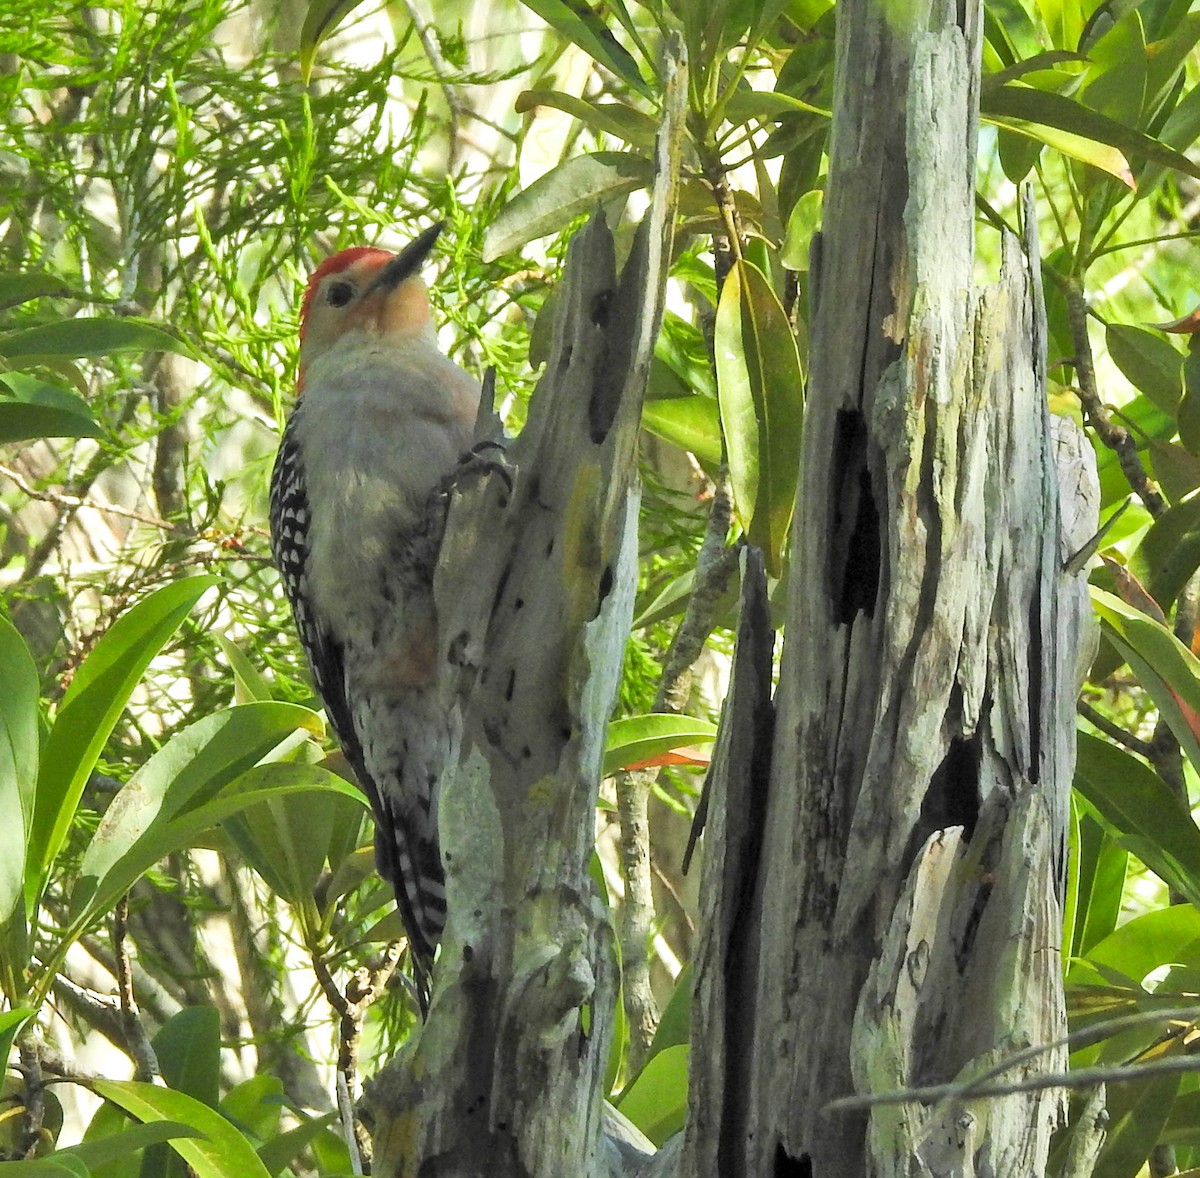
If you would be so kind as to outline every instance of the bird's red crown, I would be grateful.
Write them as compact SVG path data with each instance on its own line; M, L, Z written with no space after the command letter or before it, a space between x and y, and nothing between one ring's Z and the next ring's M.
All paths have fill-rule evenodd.
M300 338L303 339L311 305L317 289L324 278L330 275L339 273L349 268L361 259L377 255L381 264L391 260L393 255L387 251L374 247L359 246L346 249L332 255L323 260L312 273L308 281L302 303L300 317Z

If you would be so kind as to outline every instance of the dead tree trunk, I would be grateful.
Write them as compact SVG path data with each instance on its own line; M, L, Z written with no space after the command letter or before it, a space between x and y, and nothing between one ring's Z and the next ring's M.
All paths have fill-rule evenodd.
M771 733L760 612L748 577L738 660L717 758L703 893L717 896L707 913L693 1026L691 1111L679 1173L733 1175L1041 1175L1064 1101L1060 1090L891 1104L868 1099L915 1086L969 1081L1026 1047L1053 1043L1065 1030L1059 947L1080 633L1090 617L1083 577L1064 572L1064 562L1088 536L1088 513L1065 535L1044 380L1044 328L1032 210L1027 207L1024 245L1006 236L1000 284L983 290L973 287L973 190L981 21L978 3L839 1L834 120L825 221L813 268L812 354L785 645ZM1049 1047L1003 1072L1006 1082L1063 1069L1065 1052Z
M485 473L454 495L435 581L442 686L447 706L460 709L464 732L459 760L444 778L438 816L449 906L427 1023L368 1089L367 1104L374 1116L375 1178L507 1178L586 1178L612 1172L621 1155L603 1131L603 1089L617 986L614 934L589 873L605 730L620 678L636 583L638 492L636 462L642 398L660 318L671 245L678 143L670 116L661 139L652 207L618 276L613 237L599 216L574 238L560 293L551 355L520 436L507 450L508 472ZM682 63L676 64L673 92L683 85Z

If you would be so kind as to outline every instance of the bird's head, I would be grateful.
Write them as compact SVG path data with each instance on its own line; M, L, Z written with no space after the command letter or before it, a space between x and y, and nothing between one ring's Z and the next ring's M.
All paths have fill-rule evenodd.
M371 247L356 247L342 251L324 260L310 277L302 304L300 330L302 370L351 331L359 330L382 337L411 338L433 331L427 291L418 274L445 224L440 222L427 229L397 254Z

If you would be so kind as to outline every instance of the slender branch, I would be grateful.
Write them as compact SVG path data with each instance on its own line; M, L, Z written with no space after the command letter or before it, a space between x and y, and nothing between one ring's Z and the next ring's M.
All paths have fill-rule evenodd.
M19 1067L24 1083L22 1134L20 1145L21 1156L29 1160L36 1156L42 1143L45 1114L44 1087L41 1064L41 1046L33 1035L21 1040L19 1047Z
M1077 711L1095 727L1104 733L1117 743L1131 751L1148 759L1151 757L1151 743L1140 739L1110 719L1087 701L1080 699L1077 703Z
M457 152L459 129L464 121L467 112L457 87L451 80L454 72L444 57L434 28L421 11L416 0L404 0L404 5L428 59L437 77L450 111L449 156L448 170L453 170Z
M135 1079L148 1082L161 1073L157 1057L141 1019L134 992L132 968L128 950L128 925L129 903L127 893L118 901L114 914L112 935L120 1009L120 1020L126 1048L135 1065Z
M658 1012L650 981L649 949L655 925L649 832L649 796L659 771L648 769L617 775L616 792L620 831L618 846L625 892L621 908L622 988L630 1039L630 1065L635 1071L646 1058L657 1024ZM691 693L691 670L715 625L718 607L737 562L737 548L726 547L732 507L728 478L722 472L714 492L687 609L670 645L653 706L655 712L680 712Z
M1165 501L1149 477L1138 452L1136 441L1127 429L1114 423L1099 394L1087 326L1087 308L1082 288L1076 279L1063 283L1075 353L1074 359L1078 380L1077 393L1089 420L1103 444L1115 453L1128 482L1153 517L1158 518L1166 509Z
M48 502L64 508L77 509L85 508L147 524L165 531L176 532L186 530L179 526L157 516L116 505L103 503L59 491L40 490L30 484L21 474L10 467L0 464L0 474L8 479L23 493L31 499Z

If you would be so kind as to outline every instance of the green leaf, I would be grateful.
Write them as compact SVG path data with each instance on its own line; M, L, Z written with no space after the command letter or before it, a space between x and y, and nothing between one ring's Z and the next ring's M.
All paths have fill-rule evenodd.
M86 402L75 393L44 382L37 378L19 373L0 373L0 384L7 386L8 394L0 387L0 444L46 437L99 437L104 433Z
M292 1163L314 1140L325 1128L335 1122L338 1114L330 1113L320 1117L303 1120L301 1124L290 1130L274 1137L258 1150L260 1160L273 1178Z
M250 808L226 823L226 829L253 868L258 871L274 892L290 903L296 904L311 895L326 861L332 833L346 822L348 808L362 813L358 798L350 799L332 791L310 790L303 793L280 797ZM319 775L329 772L313 765Z
M172 1138L171 1145L195 1172L198 1178L272 1178L255 1151L242 1135L220 1114L186 1094L148 1083L97 1079L89 1085L100 1095L143 1122L170 1121L185 1124L204 1134L204 1139Z
M515 106L517 113L524 113L541 106L560 110L574 117L591 129L613 135L635 146L649 148L653 146L658 130L658 121L641 111L622 103L612 102L592 102L563 92L548 90L523 91L518 97Z
M613 35L598 13L582 0L522 0L525 5L568 41L578 46L596 61L646 97L652 97L653 92L642 76L635 60Z
M0 826L0 926L8 920L23 893L26 835L32 823L36 791L38 755L38 713L39 683L36 668L21 635L7 619L0 615L0 681L4 686L0 694L0 813L5 817Z
M1128 872L1129 854L1090 813L1086 812L1080 816L1077 861L1079 868L1079 883L1078 916L1071 951L1072 956L1081 956L1115 930L1121 913L1125 880Z
M72 927L81 927L108 908L156 861L190 844L186 841L209 827L180 821L204 806L291 733L301 728L319 732L321 723L315 713L299 705L271 701L241 705L205 717L178 733L143 766L112 800L85 853L71 900Z
M981 113L993 117L1022 120L1060 129L1075 135L1117 148L1129 159L1157 163L1200 179L1200 167L1180 152L1145 134L1116 122L1068 97L1015 83L981 93Z
M32 1010L24 1008L17 1008L0 1013L0 1059L7 1061L15 1038L23 1026L35 1014Z
M307 84L310 78L316 50L320 44L351 12L362 4L364 0L311 0L301 29L299 51L302 80Z
M1177 443L1152 438L1148 441L1154 476L1171 502L1176 503L1200 487L1200 460Z
M144 671L203 595L219 581L213 576L195 576L163 586L131 608L108 629L79 668L59 708L41 756L37 800L27 854L26 897L30 906L65 839L85 784L111 732Z
M1142 1082L1112 1085L1106 1100L1107 1120L1104 1143L1092 1171L1097 1175L1127 1176L1131 1178L1140 1173L1146 1173L1145 1165L1169 1117L1182 1077L1177 1074L1146 1078ZM1180 1054L1178 1049L1169 1048L1164 1052L1154 1052L1154 1059Z
M683 1126L686 1110L689 1046L677 1045L664 1049L652 1059L616 1103L621 1113L632 1121L655 1145L660 1146Z
M1183 364L1183 374L1184 394L1178 408L1177 419L1179 438L1185 449L1194 455L1200 455L1200 348L1196 347L1193 340Z
M738 260L731 269L722 290L716 316L715 343L719 404L738 519L750 542L762 548L770 574L778 577L796 496L803 408L803 376L794 337L785 313L766 277L752 264Z
M1106 341L1109 355L1134 388L1143 393L1163 411L1172 414L1176 412L1182 391L1181 369L1183 358L1179 351L1160 335L1140 328L1119 324L1110 324L1106 331Z
M282 1111L287 1101L282 1081L276 1076L264 1073L260 1073L236 1085L219 1103L219 1111L230 1120L259 1141L266 1141L277 1135Z
M151 1124L138 1124L107 1136L101 1137L59 1150L54 1156L59 1157L66 1155L76 1158L85 1164L89 1170L94 1170L143 1149L179 1137L202 1137L200 1131L183 1123L170 1121L161 1121Z
M1091 587L1093 607L1104 628L1105 635L1129 665L1149 693L1194 766L1200 768L1200 740L1190 721L1200 715L1200 662L1166 627L1103 590Z
M1200 494L1173 505L1156 518L1141 540L1130 561L1130 570L1163 610L1167 612L1200 564Z
M1200 912L1190 905L1175 905L1149 912L1128 921L1092 948L1082 960L1092 965L1118 971L1122 975L1140 984L1152 973L1163 966L1177 963L1192 964L1200 957Z
M250 659L242 652L240 648L223 634L213 634L218 645L226 657L234 674L235 687L238 695L237 702L269 701L273 698L271 688Z
M149 322L132 318L76 317L53 323L19 329L0 334L0 355L9 360L19 359L27 363L66 359L101 357L124 351L153 352L167 351L186 356L192 355L191 349L181 341Z
M13 1178L91 1178L87 1167L80 1159L69 1154L57 1153L51 1157L10 1162L0 1162L0 1175Z
M1200 832L1185 805L1148 766L1114 744L1086 733L1079 732L1076 788L1119 833L1139 838L1137 853L1168 885L1178 889L1194 903L1200 902Z
M72 293L64 281L50 274L38 272L0 272L0 309L4 309L24 303L40 297L63 297Z
M716 400L699 394L689 396L644 402L642 424L645 429L666 441L694 454L702 461L715 465L720 464L722 451L719 407Z
M787 268L800 273L808 273L812 240L820 226L823 213L824 190L813 189L803 195L795 204L789 214L785 237L780 253L780 262Z
M1135 188L1133 175L1125 155L1118 148L1057 127L1033 121L997 116L983 118L998 128L1050 147L1064 155L1102 170L1130 188ZM1014 157L1015 152L1008 148L1009 165L1005 172L1019 173L1017 180L1022 179L1036 160L1036 152L1030 154L1023 172Z
M221 1031L220 1014L214 1005L203 1005L184 1008L171 1017L156 1033L152 1042L164 1079L169 1087L190 1096L212 1108L216 1108L219 1096Z
M713 742L718 728L709 721L683 715L651 713L617 720L609 723L603 770L605 777L627 767L690 744Z
M152 1045L168 1087L202 1102L213 1109L217 1103L220 1066L220 1017L215 1005L184 1008L167 1021L154 1036ZM187 1171L181 1157L164 1142L147 1149L142 1161L141 1178L187 1178Z
M598 203L649 185L654 179L654 165L649 159L632 153L596 152L566 160L538 179L503 206L484 237L483 260L490 261L535 239L558 231L582 214L590 213Z

